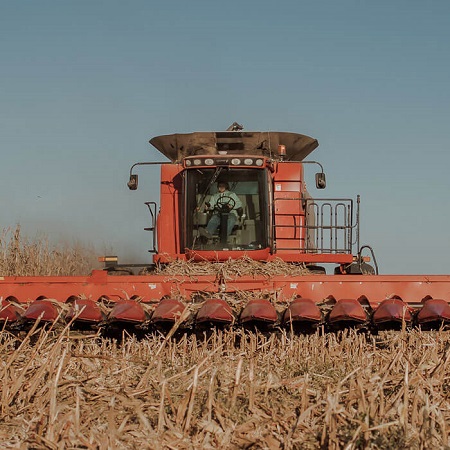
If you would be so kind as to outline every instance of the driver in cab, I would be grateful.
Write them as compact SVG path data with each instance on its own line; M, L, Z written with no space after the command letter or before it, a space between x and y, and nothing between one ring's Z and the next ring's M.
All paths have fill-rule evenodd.
M227 229L227 236L230 235L237 220L239 213L242 215L242 203L238 196L233 192L230 191L228 182L220 181L218 183L218 192L210 197L209 202L204 202L208 210L213 212L212 216L209 221L206 228L207 235L211 236L215 233L221 222L221 215L228 212Z

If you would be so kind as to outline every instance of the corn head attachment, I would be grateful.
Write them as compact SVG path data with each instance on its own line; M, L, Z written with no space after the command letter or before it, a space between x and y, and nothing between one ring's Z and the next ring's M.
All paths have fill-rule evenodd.
M204 275L175 278L165 275L144 275L112 276L106 271L94 271L90 277L4 277L0 279L0 293L1 297L0 320L6 327L19 328L38 320L42 322L67 321L80 328L120 326L131 329L137 326L148 331L170 329L176 324L185 329L203 329L207 327L237 326L270 329L281 327L301 332L309 332L323 326L328 330L337 330L349 327L376 330L397 329L403 326L419 326L425 329L438 328L450 324L450 276L399 276L389 275L367 276L320 275L274 276L269 278L261 276L243 276L223 282L214 276Z
M379 275L374 252L369 245L360 245L360 199L313 197L306 188L305 167L319 167L314 177L316 190L326 188L325 172L319 162L305 159L319 145L316 139L296 133L244 131L236 122L227 131L168 135L155 137L150 142L168 160L161 162L139 162L131 167L128 186L132 191L138 189L138 175L133 171L141 166L160 167L160 202L151 200L145 203L150 215L148 227L153 263L120 265L115 257L104 257L105 270L93 271L90 276L67 277L0 277L0 321L6 327L20 329L36 322L66 321L79 328L113 328L142 331L183 329L200 330L210 327L256 327L268 330L283 328L304 333L320 329L334 331L349 327L374 331L417 326L427 329L445 327L450 323L450 276L424 275ZM176 271L184 264L189 270ZM216 269L207 271L207 264Z

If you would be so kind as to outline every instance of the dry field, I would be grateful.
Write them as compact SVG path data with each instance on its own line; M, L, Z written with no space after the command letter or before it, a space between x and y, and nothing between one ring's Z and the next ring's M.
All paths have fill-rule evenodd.
M128 335L122 342L102 337L80 334L56 324L47 328L36 326L27 332L13 334L5 329L0 331L1 374L0 401L0 447L28 449L216 449L278 449L449 448L450 418L450 358L449 331L421 333L417 331L384 332L377 336L368 336L351 331L335 334L292 335L281 331L270 335L233 330L179 336L175 339L156 334L140 340ZM12 231L9 240L0 241L0 270L4 273L13 260L15 269L27 273L15 251L25 255L30 244L22 244ZM48 270L28 258L27 263L37 272ZM35 251L42 260L53 260ZM82 262L90 258L83 253ZM72 260L74 273L78 270Z
M266 336L238 331L216 332L209 336L184 336L175 341L157 335L138 341L130 337L120 345L112 340L37 329L19 338L3 331L0 346L2 364L0 440L3 448L103 448L168 448L179 449L202 448L302 449L327 448L444 448L448 443L450 416L450 398L448 333L386 333L376 339L350 332L342 335L289 336L284 334Z

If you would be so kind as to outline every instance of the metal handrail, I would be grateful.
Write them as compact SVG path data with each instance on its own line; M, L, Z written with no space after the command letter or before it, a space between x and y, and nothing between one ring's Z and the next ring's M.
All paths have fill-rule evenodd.
M148 208L150 213L151 219L151 226L149 227L144 228L145 231L149 231L152 233L153 247L148 252L157 254L158 252L157 248L156 247L156 226L157 206L156 202L152 201L148 202L145 202L145 204Z
M304 225L297 224L295 220L295 216L300 216L300 214L293 214L294 220L294 224L290 225L274 225L275 229L280 228L287 228L294 229L294 235L293 240L297 239L301 234L301 229L306 229L304 251L318 253L352 253L353 241L353 230L355 227L358 233L358 215L356 216L354 224L354 212L353 199L339 199L335 198L325 199L319 199L295 197L288 198L278 198L274 201L293 200L297 200L303 202L305 214L305 221ZM292 249L298 251L298 246ZM283 250L288 250L291 248L283 248Z

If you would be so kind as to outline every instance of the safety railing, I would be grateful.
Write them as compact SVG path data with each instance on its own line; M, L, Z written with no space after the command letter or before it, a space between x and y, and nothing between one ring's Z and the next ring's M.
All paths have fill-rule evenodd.
M306 241L306 252L331 253L352 253L353 239L353 231L357 224L354 224L354 208L352 199L305 199L305 209L306 213L305 220L306 233L308 237Z
M291 229L291 246L285 243L290 239L283 238L283 247L277 246L277 250L288 250L303 251L307 253L324 253L328 254L347 253L352 253L352 248L355 243L354 238L354 230L358 231L358 212L354 215L354 203L352 199L333 199L291 198L276 198L276 202L297 200L302 203L301 214L283 213L284 216L292 217L290 224L275 224L275 235L276 239L282 229Z

